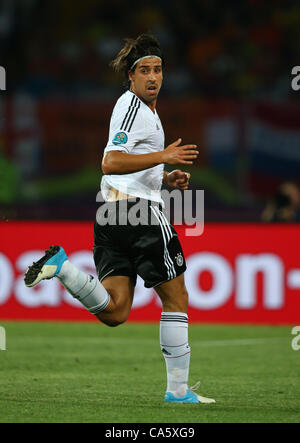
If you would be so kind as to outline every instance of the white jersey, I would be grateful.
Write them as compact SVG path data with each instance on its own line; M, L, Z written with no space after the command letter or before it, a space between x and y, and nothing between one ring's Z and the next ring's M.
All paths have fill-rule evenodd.
M110 123L109 139L103 155L110 151L120 151L132 154L145 154L152 153L164 150L165 139L162 125L156 110L154 112L131 91L127 91L118 100L113 111ZM107 200L110 188L112 187L128 195L158 202L163 204L161 196L161 190L164 168L164 163L154 167L140 171L128 174L110 175L104 175L101 184L101 189L104 200Z

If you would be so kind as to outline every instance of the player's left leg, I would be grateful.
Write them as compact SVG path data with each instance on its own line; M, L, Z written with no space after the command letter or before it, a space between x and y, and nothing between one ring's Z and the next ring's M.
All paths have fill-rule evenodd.
M188 389L188 379L190 359L190 349L188 339L188 318L187 314L188 302L188 294L184 282L184 273L183 274L154 288L162 301L163 309L160 325L160 341L161 349L165 359L167 372L167 391L175 396L180 397L185 396Z
M162 302L163 308L160 325L160 337L161 349L165 359L167 372L167 389L165 401L169 402L190 403L212 403L214 400L202 397L196 394L188 387L188 383L190 360L190 354L191 354L188 337L188 317L187 313L188 305L188 295L184 281L184 274L181 275L171 280L156 286L155 289Z

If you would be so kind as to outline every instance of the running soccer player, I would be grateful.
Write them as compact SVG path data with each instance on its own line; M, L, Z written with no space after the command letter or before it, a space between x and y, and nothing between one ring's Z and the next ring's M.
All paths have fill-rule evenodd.
M124 72L129 88L119 99L114 108L110 124L109 139L105 149L102 164L103 175L101 189L106 205L115 205L117 216L114 225L102 223L98 216L94 230L94 258L98 279L79 270L69 260L63 248L59 246L51 247L41 259L30 267L25 275L25 284L29 287L36 286L41 280L57 277L65 288L102 322L109 326L117 326L127 321L132 305L137 275L142 277L147 288L154 288L161 300L163 308L160 325L160 345L166 363L167 379L166 402L190 403L209 403L215 401L197 395L188 385L190 358L190 348L188 340L188 296L184 280L186 266L182 249L175 230L162 212L161 184L184 190L188 188L190 175L178 169L170 173L164 172L164 164L175 165L191 165L198 155L197 145L182 145L180 138L165 149L163 128L156 110L157 99L162 85L164 58L159 44L153 36L143 34L135 40L127 39L124 47L112 63L115 70ZM147 202L146 212L156 223L141 224L137 226L122 223L120 206L125 200L127 212L138 202Z

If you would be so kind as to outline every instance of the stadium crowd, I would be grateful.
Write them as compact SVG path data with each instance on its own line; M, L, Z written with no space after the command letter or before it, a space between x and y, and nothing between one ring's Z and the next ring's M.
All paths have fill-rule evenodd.
M290 164L297 170L300 159L297 149L297 117L291 108L288 113L280 103L296 104L299 96L291 89L291 68L299 63L300 43L300 3L293 0L279 1L246 0L242 2L209 0L144 0L131 4L125 1L86 0L82 2L67 0L1 0L0 5L0 63L7 71L7 90L0 105L0 180L4 182L0 194L0 204L10 206L0 210L1 217L49 218L54 215L59 218L93 217L95 196L99 180L99 158L106 142L109 107L123 91L122 81L109 65L122 46L124 37L134 37L148 31L158 38L166 55L164 82L159 102L169 141L179 134L201 143L201 158L196 165L197 173L193 173L195 186L207 190L211 220L242 220L259 221L266 201L259 201L264 191L270 197L282 181L297 180L296 173L291 176ZM275 159L263 155L272 155L267 144L278 142L277 131L293 151L291 158L283 158L288 150L282 149ZM257 118L253 128L249 107L255 108L258 101L272 105L269 111L255 111ZM175 114L168 104L176 100L179 105ZM249 137L249 127L252 135L262 131L263 136ZM192 114L185 121L186 109ZM72 106L74 101L81 106Z
M216 0L146 0L137 2L133 8L125 1L86 0L82 3L69 0L2 0L0 11L0 56L3 65L10 68L10 91L25 92L36 97L47 97L55 95L106 98L114 97L119 88L119 81L108 66L109 62L121 46L124 36L134 37L142 32L149 31L158 37L167 55L166 80L163 95L196 95L208 97L255 98L265 98L284 99L291 94L286 79L288 74L287 67L295 65L294 54L298 54L300 49L300 2L288 0L284 2L278 1L247 0L243 2L228 1L220 3Z

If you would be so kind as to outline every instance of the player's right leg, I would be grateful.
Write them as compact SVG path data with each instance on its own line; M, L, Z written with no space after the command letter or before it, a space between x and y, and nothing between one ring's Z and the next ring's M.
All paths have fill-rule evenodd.
M58 275L65 261L68 260L64 250L59 246L50 246L50 248L45 251L45 255L39 260L29 267L25 275L24 279L26 287L33 287L37 284L42 280L46 279L50 279Z
M110 301L105 310L99 312L96 316L99 320L107 325L112 327L117 326L123 323L127 320L131 310L134 295L135 283L129 277L120 275L121 276L114 276L105 278L101 283L106 290L110 295Z
M96 278L83 272L70 263L66 254L63 248L59 246L51 246L45 253L43 257L28 268L24 279L26 287L33 287L43 280L57 277L63 285L73 297L77 299L93 314L102 322L110 326L116 326L123 323L127 320L132 304L135 284L128 276L118 276L108 277L104 279L103 284Z

